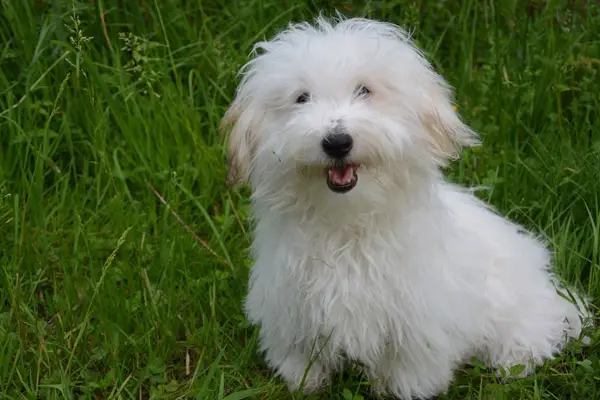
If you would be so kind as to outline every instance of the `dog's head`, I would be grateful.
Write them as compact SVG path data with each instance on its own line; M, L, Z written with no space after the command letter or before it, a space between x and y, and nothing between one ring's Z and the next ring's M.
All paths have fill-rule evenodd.
M224 130L229 133L228 144L229 182L293 181L305 185L318 185L335 193L349 193L363 182L372 186L394 178L394 174L417 166L435 168L456 156L461 146L474 145L477 141L476 134L463 123L452 106L452 91L443 78L438 75L402 29L392 24L363 19L342 19L332 22L319 17L314 25L306 23L294 24L271 40L256 44L253 58L242 70L243 77L233 103L223 119Z

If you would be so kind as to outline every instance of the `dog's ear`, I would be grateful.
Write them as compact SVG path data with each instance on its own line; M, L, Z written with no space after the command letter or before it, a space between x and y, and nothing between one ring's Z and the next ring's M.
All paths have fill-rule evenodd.
M226 140L227 164L227 184L232 186L238 184L247 182L249 178L253 166L256 149L256 131L254 118L251 109L235 102L226 112L221 121L220 128L221 134L226 137L228 132L229 134Z
M435 81L426 92L425 99L424 111L421 115L421 120L429 135L429 140L434 155L440 163L444 164L449 160L459 158L461 148L475 146L479 144L479 139L477 133L473 131L470 127L463 122L452 103L452 90L441 77L436 77Z

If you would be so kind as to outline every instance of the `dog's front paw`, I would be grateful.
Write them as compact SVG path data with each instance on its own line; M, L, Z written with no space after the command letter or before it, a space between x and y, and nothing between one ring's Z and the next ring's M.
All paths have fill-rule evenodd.
M329 379L329 373L317 360L310 365L304 361L303 357L288 356L277 369L278 374L285 382L290 392L294 392L301 391L305 394L309 394L318 390L326 385Z
M439 396L446 394L453 378L453 365L451 362L443 363L428 363L428 358L423 358L419 360L420 362L410 364L400 361L397 359L390 359L374 368L367 370L370 380L372 390L377 397L404 399L434 400Z
M289 391L292 392L302 391L303 394L309 394L313 393L326 386L328 379L328 375L324 373L311 373L310 370L304 379L286 381L287 386Z

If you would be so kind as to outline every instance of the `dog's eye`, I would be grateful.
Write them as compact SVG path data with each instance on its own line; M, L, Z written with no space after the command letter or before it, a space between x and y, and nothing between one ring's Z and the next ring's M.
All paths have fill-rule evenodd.
M296 103L300 104L307 103L310 99L310 94L306 92L304 92L298 96L296 100Z
M357 96L360 97L368 97L371 93L370 89L363 85L361 85L357 87L356 92Z

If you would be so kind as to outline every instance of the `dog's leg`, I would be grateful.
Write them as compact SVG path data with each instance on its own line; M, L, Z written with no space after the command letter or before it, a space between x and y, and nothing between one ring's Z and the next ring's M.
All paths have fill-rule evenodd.
M272 346L265 349L265 354L266 360L270 367L275 370L276 374L283 379L291 392L295 392L301 389L305 393L310 393L324 386L327 382L331 373L320 361L315 359L311 360L309 352L303 352L291 346Z
M551 295L545 298L530 298L527 305L521 308L519 313L514 312L501 323L496 322L498 335L488 344L482 357L500 375L511 377L508 371L512 367L519 365L524 367L514 377L521 377L531 374L537 366L541 365L545 360L550 359L563 350L569 340L579 338L582 329L581 316L578 310L574 305L558 295Z
M390 395L407 400L412 399L427 400L434 399L447 390L453 380L453 363L441 359L435 360L430 357L424 357L416 363L408 362L409 357L400 355L388 355L386 359L367 371L372 383L374 391L380 395Z

